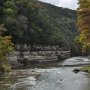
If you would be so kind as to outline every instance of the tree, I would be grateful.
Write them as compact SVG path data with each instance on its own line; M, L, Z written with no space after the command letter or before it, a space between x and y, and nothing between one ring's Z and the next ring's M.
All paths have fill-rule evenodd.
M82 45L82 51L89 50L90 50L90 0L79 0L79 4L78 2L79 6L78 11L78 25L80 34L78 40L79 38L79 41Z
M5 72L5 71L9 71L10 69L10 68L7 58L7 54L11 52L13 50L13 46L14 46L12 42L11 43L11 38L13 37L9 36L5 36L3 37L0 35L0 71ZM7 29L3 28L3 25L0 25L0 32L1 34L1 32L6 30Z

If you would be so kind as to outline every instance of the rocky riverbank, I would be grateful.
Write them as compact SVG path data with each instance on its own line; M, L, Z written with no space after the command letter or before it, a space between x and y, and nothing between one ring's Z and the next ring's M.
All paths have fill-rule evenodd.
M51 62L62 61L62 59L64 59L70 57L70 51L25 51L21 52L19 51L15 51L9 55L8 55L7 59L8 58L10 65L11 63L12 68L16 68L20 67L24 65L35 63L42 63L49 62L47 63Z
M30 71L26 70L12 70L12 71L4 73L2 73L2 77L8 78L6 77L11 77L14 78L12 77L17 78L24 78L32 76L36 78L40 76L41 74L33 70L28 70Z
M16 90L17 88L17 90L22 87L23 87L24 89L25 85L30 86L32 86L36 84L37 79L41 76L41 72L37 72L36 70L32 69L21 69L23 70L20 69L18 70L12 70L11 72L7 72L1 75L3 76L0 76L0 90Z
M57 90L55 89L60 90L60 89L63 90L82 90L82 89L86 90L90 90L90 73L83 72L81 71L74 73L73 70L77 69L76 71L82 68L84 66L80 64L82 64L87 65L85 64L90 63L90 60L88 58L84 57L72 57L74 58L70 58L65 60L61 62L56 62L56 65L54 61L54 63L50 63L49 66L46 66L45 64L41 64L37 67L36 65L36 68L32 69L33 68L31 65L32 68L17 69L12 70L9 74L8 72L9 77L7 79L7 77L2 79L1 77L0 81L0 90L29 90L27 89L32 90ZM41 67L40 65L44 66L45 65L45 67ZM80 66L77 66L78 65Z

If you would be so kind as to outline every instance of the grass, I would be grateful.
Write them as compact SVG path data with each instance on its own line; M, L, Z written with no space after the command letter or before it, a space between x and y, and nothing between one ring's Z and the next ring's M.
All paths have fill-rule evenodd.
M90 66L86 66L80 69L83 71L86 72L90 72Z

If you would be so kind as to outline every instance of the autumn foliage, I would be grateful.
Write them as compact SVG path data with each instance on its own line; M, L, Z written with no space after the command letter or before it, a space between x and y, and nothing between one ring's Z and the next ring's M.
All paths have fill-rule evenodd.
M12 51L14 47L13 48L14 44L11 42L11 38L13 37L9 36L0 36L0 71L5 72L5 71L9 71L10 69L10 67L7 59L7 55ZM1 25L0 27L0 31L1 31L5 30Z
M87 50L89 50L90 46L90 0L79 0L79 4L78 2L79 6L78 11L78 25L80 34L79 37L79 42L82 43L82 51Z

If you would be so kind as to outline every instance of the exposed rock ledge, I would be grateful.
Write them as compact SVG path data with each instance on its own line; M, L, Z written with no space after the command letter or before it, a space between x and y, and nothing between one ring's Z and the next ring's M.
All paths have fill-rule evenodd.
M42 74L40 73L35 71L25 70L12 70L11 72L7 72L2 75L2 76L8 78L6 77L10 77L14 78L12 77L16 78L14 77L18 78L22 78L31 77L32 76L36 78L40 76Z
M15 68L16 66L16 68L23 65L24 63L26 65L32 63L41 63L46 62L61 61L63 59L69 58L70 56L70 51L28 51L22 52L18 51L14 51L14 52L10 54L7 58L9 59L9 61L13 68Z

